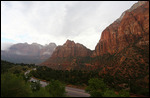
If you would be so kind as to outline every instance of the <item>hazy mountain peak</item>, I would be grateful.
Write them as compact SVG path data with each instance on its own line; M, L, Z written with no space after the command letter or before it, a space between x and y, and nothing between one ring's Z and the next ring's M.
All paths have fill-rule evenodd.
M27 44L29 43L16 43L18 44L14 44L8 49L10 50L5 51L7 50L1 51L2 55L1 54L1 59L11 61L9 62L20 63L40 63L50 57L56 47L56 44L54 43L49 44L51 45L45 46L41 45L37 43Z
M50 46L56 46L56 44L52 42L53 43L49 43Z

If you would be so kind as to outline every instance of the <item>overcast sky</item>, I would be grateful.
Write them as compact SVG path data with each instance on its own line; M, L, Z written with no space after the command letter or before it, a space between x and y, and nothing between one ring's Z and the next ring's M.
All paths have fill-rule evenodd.
M92 50L94 50L96 45L100 39L102 31L108 26L112 23L118 18L119 18L124 11L130 8L133 4L137 2L138 1L1 1L1 50L7 48L13 43L24 43L26 42L30 44L34 42L44 45L53 42L57 44L58 45L63 45L66 41L68 39L73 40L74 42L83 44L83 45Z

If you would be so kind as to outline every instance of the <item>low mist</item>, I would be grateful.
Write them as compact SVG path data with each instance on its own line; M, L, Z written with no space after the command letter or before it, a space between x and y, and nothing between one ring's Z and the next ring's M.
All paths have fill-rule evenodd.
M14 44L12 43L1 43L1 50L9 50L9 48Z

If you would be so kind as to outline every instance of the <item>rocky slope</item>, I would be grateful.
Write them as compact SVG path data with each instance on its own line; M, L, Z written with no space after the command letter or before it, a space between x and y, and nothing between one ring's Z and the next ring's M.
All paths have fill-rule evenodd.
M91 56L92 58L88 61L90 65L91 69L98 69L99 71L99 75L104 76L104 75L111 76L120 80L125 83L129 82L129 80L132 80L138 86L142 88L148 88L149 86L149 1L145 2L141 1L132 6L131 8L123 13L120 18L106 28L102 33L101 38L96 46L95 50Z
M83 57L90 56L91 52L91 51L81 44L77 43L77 44L73 41L67 40L65 44L62 46L57 47L55 51L52 55L52 58L63 57Z
M103 31L100 39L99 42L96 47L94 52L92 56L94 57L102 55L108 53L113 54L117 52L119 52L123 49L141 38L144 38L143 40L148 44L149 44L149 38L146 39L144 37L149 35L149 2L143 2L141 1L135 4L128 10L123 13L120 18L115 21L115 22L110 25Z
M16 63L33 63L38 64L42 62L51 56L51 55L56 47L56 44L55 43L51 43L48 45L43 46L39 44L35 43L30 44L26 43L17 43L19 44L15 44L10 47L9 50L5 51L3 51L5 50L1 51L1 59L4 60L5 60Z
M89 57L91 55L92 51L88 49L84 46L78 43L76 43L73 41L67 40L66 43L61 46L56 47L56 48L51 57L40 65L45 65L55 69L73 69L78 66L76 60L77 62L77 58L79 61L79 58Z

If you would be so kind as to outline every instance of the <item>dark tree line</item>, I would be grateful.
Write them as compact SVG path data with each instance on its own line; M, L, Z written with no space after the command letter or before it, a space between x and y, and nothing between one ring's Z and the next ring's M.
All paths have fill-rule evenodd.
M31 71L31 73L34 77L49 81L52 80L52 79L61 81L65 83L76 85L82 85L87 84L89 79L93 77L98 77L98 71L89 71L73 70L69 70L71 71L65 70L54 70L50 68L43 66L42 67L38 67L36 71Z
M31 71L31 74L35 77L44 80L49 81L54 80L58 80L66 84L78 85L82 86L84 85L88 85L88 80L91 80L89 79L94 78L103 79L105 83L108 87L117 90L115 91L119 91L123 89L129 89L130 91L130 93L132 93L136 94L149 96L149 90L147 88L143 88L136 84L138 83L134 82L136 81L136 77L135 79L129 79L124 77L120 75L119 76L119 72L117 73L113 76L110 74L105 74L99 75L99 70L91 70L93 71L85 70L69 70L71 71L65 70L54 70L45 66L38 66L36 71ZM125 85L124 87L120 86L118 85Z

